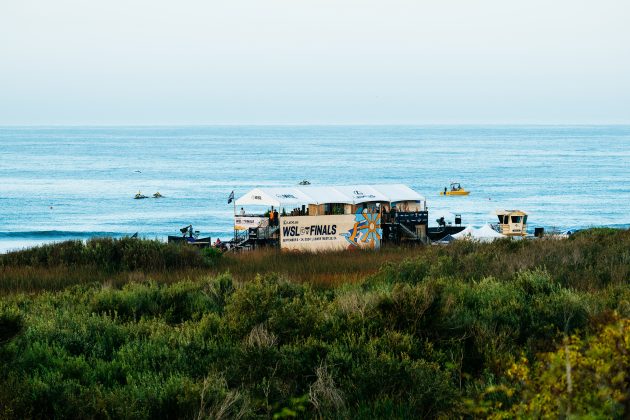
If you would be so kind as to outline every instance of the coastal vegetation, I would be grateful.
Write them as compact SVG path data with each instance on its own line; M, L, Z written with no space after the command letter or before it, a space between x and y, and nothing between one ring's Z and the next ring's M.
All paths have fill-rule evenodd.
M479 418L562 417L621 418L630 412L630 230L590 229L566 239L502 240L487 244L459 241L450 245L319 254L282 253L274 250L227 254L136 239L99 239L46 245L0 256L0 418L292 418Z

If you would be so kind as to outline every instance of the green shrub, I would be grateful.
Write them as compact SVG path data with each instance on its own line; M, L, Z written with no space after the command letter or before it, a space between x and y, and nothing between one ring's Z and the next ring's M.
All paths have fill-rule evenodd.
M229 273L225 273L218 276L207 279L207 285L204 289L204 293L211 297L216 307L216 312L222 313L229 298L235 290L233 280Z
M223 256L223 252L219 249L214 247L207 247L209 248L204 248L201 250L201 254L205 261L207 265L211 266L215 264L217 260L218 260Z
M625 332L630 311L630 234L626 231L582 233L569 240L501 241L489 244L457 243L447 247L385 249L378 253L285 254L269 250L209 257L196 249L146 241L108 239L50 245L0 256L0 418L189 418L193 417L226 418L444 418L457 417L566 415L569 404L575 415L622 416L624 407ZM568 334L576 386L571 396L566 391L565 338Z
M255 280L246 284L235 290L229 299L226 308L226 318L231 331L238 337L243 337L247 334L257 325L265 323L271 331L278 335L281 342L296 336L307 336L317 329L320 323L320 313L317 307L319 302L317 296L308 286L291 283L274 275L269 276L257 276Z
M5 266L58 267L56 266L75 267L89 266L110 272L143 270L145 271L179 269L202 267L206 266L206 260L199 250L191 246L168 244L155 240L140 240L133 238L114 239L110 238L91 239L84 243L80 241L68 241L59 243L42 245L25 250L0 255L0 266Z
M109 288L96 293L92 299L92 308L94 312L107 314L127 320L135 320L145 317L162 317L170 323L179 323L192 319L199 319L207 312L222 312L225 301L232 289L230 277L223 276L211 281L206 285L200 282L184 281L169 285L160 286L154 282L142 283L130 283L124 286L122 290L117 290Z
M24 326L23 317L18 309L14 307L6 307L0 303L0 346L8 342L18 335L22 330Z

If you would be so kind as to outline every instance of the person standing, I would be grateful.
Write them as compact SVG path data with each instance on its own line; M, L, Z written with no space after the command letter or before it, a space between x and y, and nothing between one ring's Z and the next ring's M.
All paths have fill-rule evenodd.
M273 218L275 225L278 225L279 223L278 215L279 217L277 210L274 210L273 213Z

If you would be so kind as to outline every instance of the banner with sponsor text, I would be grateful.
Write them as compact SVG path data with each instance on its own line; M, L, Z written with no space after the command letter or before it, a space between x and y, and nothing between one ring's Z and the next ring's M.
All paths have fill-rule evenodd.
M234 216L234 230L246 230L252 228L264 227L268 226L269 220L267 217L253 216Z
M280 217L280 248L289 250L310 251L314 252L358 248L369 248L374 249L379 248L382 234L379 213L359 212L354 215L304 216L286 216Z

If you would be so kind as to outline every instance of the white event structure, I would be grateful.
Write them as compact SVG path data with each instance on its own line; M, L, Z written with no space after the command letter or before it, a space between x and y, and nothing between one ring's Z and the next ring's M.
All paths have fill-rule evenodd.
M507 236L497 232L489 224L485 224L485 225L478 229L476 229L473 235L475 239L481 242L491 242L498 239L506 238Z
M236 200L236 206L256 205L280 207L296 206L308 204L318 205L331 203L356 204L371 202L386 202L391 203L411 201L419 202L421 208L426 208L425 198L404 184L381 184L379 185L320 186L300 186L279 188L267 187L253 189Z
M467 226L465 229L451 236L455 239L470 239L476 229L475 228L471 226Z
M498 239L506 238L507 236L497 232L493 229L491 225L486 224L480 228L476 229L470 226L467 227L462 231L452 236L456 239L466 239L481 242L491 242Z

